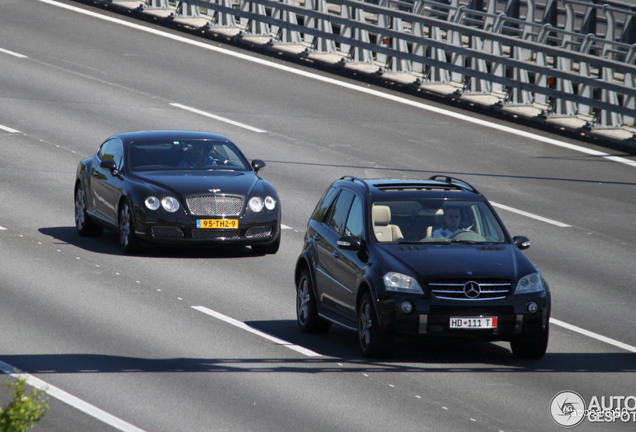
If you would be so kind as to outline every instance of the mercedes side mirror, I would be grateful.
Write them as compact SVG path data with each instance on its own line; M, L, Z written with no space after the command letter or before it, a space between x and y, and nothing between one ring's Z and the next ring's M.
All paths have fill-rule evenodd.
M345 236L339 238L337 242L337 248L344 250L359 250L361 247L361 241L358 237L354 236Z
M520 250L524 250L529 248L531 244L530 240L527 237L523 236L516 236L512 238L515 244Z

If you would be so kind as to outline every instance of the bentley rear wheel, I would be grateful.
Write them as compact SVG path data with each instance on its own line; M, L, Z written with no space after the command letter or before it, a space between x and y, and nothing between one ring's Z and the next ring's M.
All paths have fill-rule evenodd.
M86 198L83 186L79 181L75 191L75 222L77 231L80 236L95 236L99 235L103 232L103 228L95 224L90 218L87 212L87 207Z

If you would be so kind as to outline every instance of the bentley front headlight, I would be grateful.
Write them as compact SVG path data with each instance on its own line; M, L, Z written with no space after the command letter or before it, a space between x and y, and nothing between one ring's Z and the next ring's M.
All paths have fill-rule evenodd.
M254 197L249 200L249 206L252 211L257 213L263 210L264 204L263 200L259 197Z
M269 196L267 196L264 201L265 207L270 211L274 209L276 205L276 201L273 197Z
M151 210L157 210L160 206L160 201L157 197L153 196L148 196L150 197L147 197L145 201L144 201L147 208Z
M177 211L178 210L180 206L178 201L176 198L168 196L164 198L161 202L164 209L165 210L172 213Z

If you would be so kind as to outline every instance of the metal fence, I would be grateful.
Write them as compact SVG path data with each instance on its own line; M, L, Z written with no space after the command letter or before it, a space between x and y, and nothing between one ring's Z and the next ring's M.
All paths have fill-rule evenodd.
M211 17L210 27L239 27L242 35L268 35L271 44L307 43L313 52L339 52L347 62L381 63L386 72L419 72L427 83L460 83L462 93L503 94L502 103L512 105L544 104L546 116L589 116L593 126L616 128L634 124L636 119L636 7L618 3L599 3L577 0L549 0L543 4L536 4L534 0L470 0L468 4L455 0L441 1L423 0L378 0L376 4L352 0L241 0L237 3L232 0L188 0L172 2L168 0L146 0L144 8L169 8L173 3L178 17L196 17L203 13Z

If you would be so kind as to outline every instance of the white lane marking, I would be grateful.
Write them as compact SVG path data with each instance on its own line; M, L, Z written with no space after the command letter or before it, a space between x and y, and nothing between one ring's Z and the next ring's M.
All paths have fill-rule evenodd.
M21 132L17 130L9 127L8 126L0 125L0 129L1 129L7 132L12 133L19 133Z
M0 226L0 231L5 230L7 230L7 228Z
M264 133L268 131L260 129L241 123L225 118L203 111L177 103L170 103L171 106L195 113L204 116L211 118L230 124L243 128L250 130L257 133Z
M281 229L283 229L290 230L294 228L287 226L283 224L281 224Z
M16 368L11 365L4 362L0 361L0 371L15 377L13 378L23 377L29 385L45 392L55 398L123 432L145 432L145 431L88 403L72 395L67 392L44 381L32 375L18 371L16 374Z
M427 105L423 103L410 100L397 96L352 84L339 81L335 79L296 69L225 49L164 32L156 29L148 28L142 26L64 4L58 3L53 0L38 0L41 2L73 11L107 21L187 44L238 58L265 66L324 82L406 105L455 118L464 121L545 143L613 161L636 168L636 161L583 147L509 127L470 117L470 116Z
M19 58L29 58L25 55L23 55L15 52L0 48L0 52L13 56Z
M290 343L253 328L240 321L234 319L202 306L192 306L192 308L226 322L247 331L272 341L277 344L282 345L308 356L317 356L321 357L321 355L305 348ZM598 334L567 323L551 317L550 322L556 325L579 333L586 336L628 351L636 353L636 347L632 346Z
M321 355L315 352L305 348L280 339L256 329L253 328L242 322L217 312L203 306L192 306L192 308L199 311L237 327L254 334L271 341L279 345L281 345L307 356L314 357L321 357Z
M515 213L531 218L538 220L564 228L571 227L571 225L556 221L546 218L511 207L493 202L491 200L490 204L494 207L506 210Z
M550 322L556 325L581 334L600 341L631 352L636 354L636 347L623 343L614 339L609 338L573 325L564 322L554 318L550 318Z

